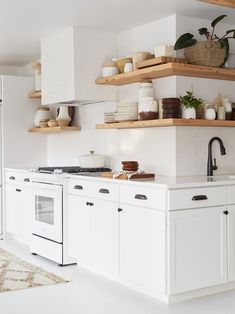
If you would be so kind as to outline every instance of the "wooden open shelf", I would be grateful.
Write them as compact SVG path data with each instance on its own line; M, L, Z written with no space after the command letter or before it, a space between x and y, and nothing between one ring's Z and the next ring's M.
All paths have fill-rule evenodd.
M210 120L204 120L182 119L157 119L155 120L136 121L130 122L120 122L116 123L98 124L96 126L97 129L120 129L141 128L159 127L176 126L191 126L212 127L235 127L235 121Z
M32 91L34 92L30 92L28 95L28 98L37 99L41 99L41 91Z
M212 4L218 5L231 8L235 8L235 1L233 0L197 0L199 1L207 3Z
M79 126L58 126L56 127L51 127L41 128L39 127L31 128L27 131L34 133L54 133L69 132L80 131L81 129L81 127Z
M153 66L141 69L126 73L118 74L113 76L102 78L96 79L96 84L103 85L115 85L119 86L134 83L140 82L141 80L152 79L156 79L176 75L194 77L206 78L215 79L235 81L235 69L216 68L214 67L201 66L189 64L177 63L173 63L168 63L160 65Z

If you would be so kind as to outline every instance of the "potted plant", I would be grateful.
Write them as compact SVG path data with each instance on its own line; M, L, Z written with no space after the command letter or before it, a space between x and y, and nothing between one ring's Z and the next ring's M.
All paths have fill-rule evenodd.
M231 29L226 31L224 35L220 37L215 34L215 28L218 23L224 19L228 15L221 15L212 21L211 24L212 30L210 31L205 27L200 28L198 31L200 35L206 37L206 41L197 41L192 33L186 33L179 37L175 44L174 48L175 50L184 49L184 53L185 57L190 63L200 65L219 67L226 61L229 55L229 39L235 39L235 29Z
M202 99L198 98L197 98L194 96L192 91L186 91L186 95L182 96L180 96L180 102L183 107L182 110L182 118L187 119L196 119L197 113L198 110L202 109L202 105L203 103Z

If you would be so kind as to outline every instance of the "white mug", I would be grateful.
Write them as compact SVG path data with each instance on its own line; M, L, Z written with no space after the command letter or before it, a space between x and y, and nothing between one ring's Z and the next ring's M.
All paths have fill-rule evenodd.
M133 64L129 62L130 63L126 63L124 67L124 73L130 72L133 71Z

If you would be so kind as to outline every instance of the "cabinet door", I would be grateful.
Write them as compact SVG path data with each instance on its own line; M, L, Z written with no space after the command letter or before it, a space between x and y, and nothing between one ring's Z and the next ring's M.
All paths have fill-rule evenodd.
M69 254L70 256L76 258L80 262L86 264L91 264L91 215L91 207L86 205L87 201L85 198L73 195L69 195L68 200L68 232Z
M34 211L34 202L32 190L28 187L24 186L21 193L21 219L20 238L25 242L29 244L30 244L30 242L32 231L32 219Z
M169 293L173 294L191 290L198 289L223 283L227 281L227 265L226 234L226 215L222 212L226 209L222 207L214 207L211 208L187 210L183 210L169 213L169 289Z
M227 218L228 216L228 280L230 281L234 281L235 279L235 205L233 205L228 207L228 213L229 211Z
M120 276L124 279L136 285L156 293L165 293L166 274L165 245L166 234L165 229L165 212L161 212L156 210L145 208L124 205L120 205L123 210L120 214Z
M98 269L110 274L116 275L117 276L119 272L119 219L118 204L114 202L95 200L93 202L91 219L92 219L91 227L92 243L92 255L93 265Z
M5 206L6 226L6 231L14 235L18 236L20 235L21 227L21 192L22 192L21 188L16 185L12 184L6 184L5 189Z

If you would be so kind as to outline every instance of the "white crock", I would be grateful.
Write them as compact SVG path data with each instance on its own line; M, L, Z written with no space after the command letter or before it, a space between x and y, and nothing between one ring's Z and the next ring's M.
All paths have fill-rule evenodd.
M105 166L105 157L102 155L100 155L94 154L94 151L90 151L90 154L81 155L79 158L79 163L80 167L87 168L100 168Z
M185 119L196 119L196 110L193 108L187 108L184 106L183 105L182 112L182 118Z

